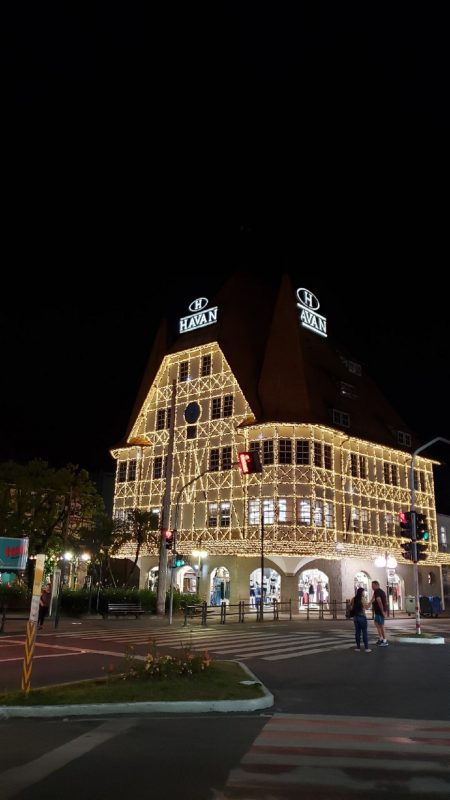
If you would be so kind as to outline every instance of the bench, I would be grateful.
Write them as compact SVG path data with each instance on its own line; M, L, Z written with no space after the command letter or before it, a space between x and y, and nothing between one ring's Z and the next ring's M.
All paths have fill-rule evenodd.
M102 613L103 619L107 618L111 614L117 617L121 614L128 615L134 615L138 619L140 614L145 613L140 603L118 602L108 602L106 608Z

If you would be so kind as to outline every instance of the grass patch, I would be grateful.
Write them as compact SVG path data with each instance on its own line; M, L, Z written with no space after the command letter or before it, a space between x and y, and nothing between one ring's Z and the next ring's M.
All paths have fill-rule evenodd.
M21 692L0 693L0 706L25 706L79 704L112 703L150 701L234 700L259 698L264 695L260 684L249 686L242 685L239 681L248 680L248 674L236 662L213 662L207 670L188 676L173 676L163 679L143 677L138 677L133 680L125 680L119 676L108 677L89 681L31 690L27 695Z

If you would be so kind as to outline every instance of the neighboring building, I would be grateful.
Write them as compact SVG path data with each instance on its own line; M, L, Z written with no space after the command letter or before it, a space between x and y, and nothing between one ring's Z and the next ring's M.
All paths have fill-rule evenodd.
M268 597L299 598L299 602L344 601L360 584L369 588L371 580L388 581L391 606L404 609L405 596L414 593L412 566L402 556L398 512L410 508L409 473L415 443L413 434L386 401L362 365L332 345L316 297L305 289L294 290L288 277L283 278L278 294L239 274L230 280L210 305L205 297L192 301L176 336L169 336L163 324L157 336L126 439L111 452L117 460L114 512L120 518L132 507L160 511L163 501L171 419L174 413L171 525L178 528L178 549L189 563L174 572L180 590L196 589L196 560L190 553L200 545L209 555L202 559L200 592L210 602L250 600L260 592L261 519L264 526L265 590ZM450 556L438 551L432 460L417 456L415 467L416 508L427 515L431 533L428 560L419 566L420 590L427 594L430 572L441 596L441 566L450 562ZM258 450L264 473L242 476L237 465L238 452ZM153 583L158 562L157 550L149 548L140 557L140 586ZM398 568L375 567L375 558L396 557ZM171 403L174 384L176 388L175 409ZM133 558L132 547L121 554Z
M443 553L450 553L450 516L437 513L438 541L439 551ZM443 601L446 608L450 608L450 566L447 564L442 566Z

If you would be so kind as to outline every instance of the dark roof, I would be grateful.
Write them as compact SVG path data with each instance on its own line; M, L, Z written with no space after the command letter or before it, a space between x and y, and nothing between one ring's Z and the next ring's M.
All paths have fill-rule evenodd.
M301 327L294 288L288 275L283 277L278 293L265 282L245 273L236 273L209 303L209 307L218 306L218 323L206 327L169 337L165 323L161 326L156 338L132 414L128 434L140 410L165 354L174 353L217 341L254 413L257 422L316 423L336 428L333 418L333 408L350 414L350 428L341 428L344 433L395 448L404 449L397 443L397 430L412 433L363 368L361 376L351 373L348 368L348 357L333 342L331 337L322 337ZM342 382L353 386L353 397L341 394Z

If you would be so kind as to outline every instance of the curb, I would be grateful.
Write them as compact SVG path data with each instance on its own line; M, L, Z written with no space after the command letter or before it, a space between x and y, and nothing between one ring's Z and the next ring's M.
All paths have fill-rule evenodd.
M173 701L164 702L154 701L130 703L118 703L42 706L0 706L0 719L19 718L51 718L75 716L99 716L127 714L172 713L208 713L213 712L226 713L248 711L256 711L269 708L274 704L274 697L249 669L243 662L237 662L252 680L260 684L263 692L263 697L246 700L198 701Z

